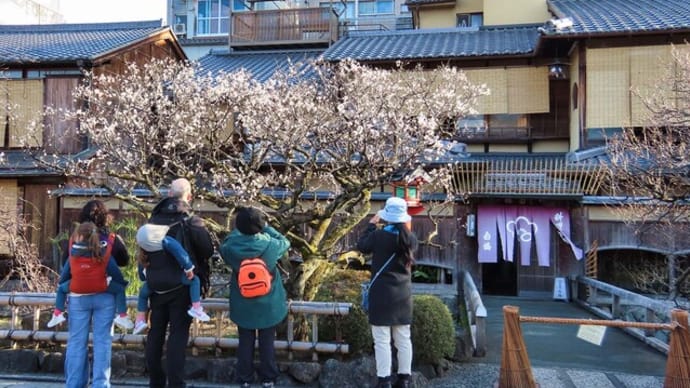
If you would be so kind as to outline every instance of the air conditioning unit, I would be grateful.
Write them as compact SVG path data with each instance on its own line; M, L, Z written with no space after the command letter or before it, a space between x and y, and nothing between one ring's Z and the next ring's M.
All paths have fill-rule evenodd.
M186 35L186 24L185 24L179 23L181 24L174 24L173 26L173 30L175 34L179 36L184 35Z

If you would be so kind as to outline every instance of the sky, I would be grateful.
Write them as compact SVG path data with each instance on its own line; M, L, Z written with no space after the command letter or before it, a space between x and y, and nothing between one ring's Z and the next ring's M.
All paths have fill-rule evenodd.
M0 24L41 24L52 23L49 19L37 17L35 12L36 8L31 6L36 4L44 6L49 9L57 10L63 15L65 23L92 23L147 20L163 20L163 25L167 25L166 14L167 0L0 0Z
M166 12L167 0L59 0L60 7L67 23L113 22L120 21L155 20L162 19L166 25Z

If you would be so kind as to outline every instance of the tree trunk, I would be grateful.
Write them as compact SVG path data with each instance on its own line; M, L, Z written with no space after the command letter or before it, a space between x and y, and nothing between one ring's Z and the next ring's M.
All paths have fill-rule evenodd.
M334 267L332 263L323 258L315 258L306 259L300 266L297 274L290 286L290 295L291 299L308 301L313 300L324 278L331 272ZM309 317L305 316L296 317L294 325L295 331L295 338L299 340L307 340L311 331Z

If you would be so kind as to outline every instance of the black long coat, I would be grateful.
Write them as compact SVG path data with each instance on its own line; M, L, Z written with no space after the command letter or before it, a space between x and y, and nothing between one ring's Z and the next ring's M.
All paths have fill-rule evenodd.
M396 255L386 267L372 285L369 294L369 324L377 326L411 325L412 316L411 270L405 266L404 260L400 255ZM398 237L397 230L389 226L379 229L373 224L369 224L363 235L359 239L357 245L358 250L365 254L372 253L371 274L372 278L396 250ZM413 251L417 246L417 242L413 235Z

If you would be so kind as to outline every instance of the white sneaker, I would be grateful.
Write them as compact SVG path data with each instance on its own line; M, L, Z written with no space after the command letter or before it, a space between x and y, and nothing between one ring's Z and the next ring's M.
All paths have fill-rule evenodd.
M128 330L133 328L134 326L133 322L126 316L120 316L118 315L114 320L115 325L125 330Z
M136 335L139 334L145 330L148 326L146 322L144 321L137 321L134 326L134 328L132 334Z
M188 315L199 320L199 321L206 322L210 320L210 317L204 312L202 306L197 309L193 307L188 310Z
M54 327L62 323L67 320L66 319L63 312L62 314L57 315L53 314L51 320L47 323L47 327L50 328Z

